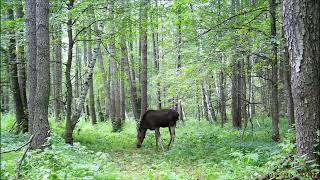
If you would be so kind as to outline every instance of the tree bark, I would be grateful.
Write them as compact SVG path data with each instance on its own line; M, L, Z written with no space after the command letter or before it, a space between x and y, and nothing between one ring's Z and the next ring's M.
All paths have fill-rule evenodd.
M105 103L105 117L106 119L109 118L110 112L109 113L110 105L110 85L109 81L110 82L108 78L108 74L110 74L109 69L106 73L104 66L103 58L100 45L101 44L97 45L98 49L97 48L99 66L99 70L102 76L103 84L104 85L103 89L104 95L105 97L103 102ZM98 23L95 23L95 24L94 28L96 32L96 36L99 36L100 33L98 29ZM101 29L103 29L103 25L101 23Z
M160 63L159 58L159 42L158 25L158 0L155 0L155 4L156 12L154 19L155 21L153 29L152 37L153 47L153 58L154 62L155 74L158 76L160 68L159 63ZM157 108L160 109L161 109L161 90L160 81L158 77L157 79L157 90L156 94L157 100Z
M270 8L271 28L271 33L272 55L271 62L272 80L271 84L272 84L271 90L272 90L271 104L272 124L272 139L277 142L280 140L279 129L279 116L278 87L278 70L277 49L277 44L275 40L277 34L276 31L276 0L269 0Z
M147 49L147 24L147 11L148 2L149 1L143 0L141 9L143 7L141 16L140 18L142 23L140 31L141 33L141 111L140 118L142 117L145 112L146 112L148 107L147 96Z
M247 109L248 105L247 94L247 90L246 73L246 67L244 58L242 58L241 61L240 75L241 81L240 80L241 84L241 109L242 119L245 128L247 127L248 113ZM247 58L249 58L248 56Z
M316 159L320 162L319 155L313 152L319 151L319 142L317 147L316 145L319 137L317 137L317 132L320 128L320 110L319 106L320 102L320 58L319 54L320 50L320 1L294 0L284 0L282 5L283 23L286 41L287 43L291 68L292 91L294 106L294 112L296 127L296 142L297 150L300 155L306 155L310 159Z
M294 122L295 124L294 112L294 108L291 83L291 73L289 61L289 56L288 47L285 42L284 43L284 48L283 57L284 69L283 71L284 83L286 94L287 104L286 102L287 108L287 112L288 124L289 128L293 128ZM284 29L282 28L283 31L282 34L284 36ZM285 38L283 37L284 41L285 41Z
M225 83L224 72L225 71L221 70L218 75L219 81L219 104L220 108L219 108L221 120L221 126L222 128L227 121L226 110L226 106L225 89Z
M58 33L55 35L56 39L56 45L54 46L55 52L55 62L56 60L55 66L55 70L54 74L55 78L55 82L53 82L54 86L54 110L56 122L61 120L61 114L63 110L62 97L62 47L61 32L62 34L61 26L60 22L55 29L58 29Z
M34 149L40 148L45 142L50 135L49 129L48 114L48 110L50 90L50 65L49 30L49 0L36 0L36 5L37 9L36 13L36 17L37 51L37 87L35 97L34 118L32 121L33 128L33 133L34 137L31 143L31 148Z
M209 120L209 122L212 123L216 121L216 117L215 112L213 108L211 97L211 85L206 82L205 80L204 84L205 98L207 106L207 108L206 106L208 114Z
M203 100L202 98L203 104L203 110L205 119L209 122L210 122L209 116L208 113L208 108L206 107L208 107L206 99L206 94L204 86L204 84L200 85L202 86L202 92Z
M232 116L232 123L234 128L241 128L241 103L240 94L241 88L240 90L241 85L240 81L241 81L239 73L240 65L240 64L241 63L237 62L233 64L232 71L232 85L231 89L232 99L232 112L231 110Z
M66 143L72 144L73 143L73 139L72 135L74 127L71 117L72 100L73 96L72 90L71 75L71 71L73 52L73 44L74 46L73 34L72 29L73 23L71 15L69 15L67 25L68 45L68 55L67 60L65 73L66 83L66 122L65 139ZM70 0L67 6L68 11L70 11L73 9L74 1L75 0Z
M24 39L23 32L23 28L17 36L16 35L17 41L17 62L19 63L18 66L18 73L19 83L20 93L26 117L24 118L28 121L27 116L28 112L27 108L27 104L26 85L26 74L25 57L24 42L18 42ZM22 2L23 1L19 0L17 2L16 17L19 18L24 18L24 16ZM27 126L28 126L28 124L24 124ZM26 129L29 127L25 127Z
M89 107L90 111L91 121L93 125L97 123L96 117L95 102L94 94L93 81L93 73L89 83ZM92 61L92 50L91 31L91 27L89 27L88 30L88 39L90 40L88 44L88 52L87 50L88 56L88 63Z
M123 69L126 73L128 79L128 83L130 91L130 100L133 114L135 119L138 120L139 118L137 103L137 95L136 88L134 80L134 78L131 74L130 72L130 68L128 58L128 52L125 39L126 26L123 22L122 25L121 29L122 29L120 37L121 56L121 64ZM124 1L122 0L121 3L121 11L124 12ZM132 59L133 61L133 55L131 52Z
M36 37L36 0L26 0L26 30L27 34L26 38L27 42L27 67L28 93L28 129L30 134L33 134L33 130L32 128L33 124L34 108L34 96L36 91L37 83L37 77L36 64L37 62L36 58L37 54Z
M19 81L18 76L17 63L16 50L15 29L12 27L9 31L9 36L10 36L8 48L8 63L10 68L9 71L10 80L11 86L11 90L13 94L14 108L17 126L16 127L16 133L18 134L21 132L27 132L27 123L28 123L26 118L24 109L22 99L20 92ZM7 11L8 20L13 21L14 21L14 14L13 10L10 6Z

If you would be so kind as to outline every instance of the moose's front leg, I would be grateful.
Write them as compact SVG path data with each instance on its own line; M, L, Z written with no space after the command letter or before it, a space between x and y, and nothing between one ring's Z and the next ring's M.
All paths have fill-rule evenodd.
M158 144L158 142L159 142L162 149L164 152L164 149L161 139L160 135L161 137L160 133L159 128L156 128L155 131L156 140L156 144Z
M175 137L175 126L170 127L169 125L170 139L170 141L168 145L168 150L170 147L170 145L174 143Z

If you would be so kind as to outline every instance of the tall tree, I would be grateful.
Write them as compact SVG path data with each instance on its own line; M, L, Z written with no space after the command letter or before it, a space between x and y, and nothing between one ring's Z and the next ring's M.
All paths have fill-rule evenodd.
M72 137L73 129L73 123L71 119L72 111L72 102L73 94L72 90L71 73L72 62L73 54L74 39L73 34L73 24L74 24L71 13L69 14L68 15L67 27L68 47L68 51L66 67L65 73L66 85L66 122L65 139L67 143L72 143L73 141ZM74 7L74 0L70 0L67 4L67 7L68 11L72 11Z
M55 69L54 67L55 72L53 72L55 78L55 82L53 82L54 86L54 90L53 88L54 94L54 110L56 122L61 120L61 114L63 109L62 98L62 39L61 34L62 32L60 23L59 22L56 26L57 31L59 31L55 34L55 38L56 44L54 45L55 59Z
M147 53L148 49L147 42L147 33L148 5L148 1L146 0L142 0L141 5L141 14L140 18L141 22L142 23L140 28L141 42L141 88L141 111L140 118L146 112L148 107L147 94Z
M106 119L109 118L110 99L110 81L108 77L108 74L110 74L109 70L107 71L105 71L103 58L101 49L100 44L97 44L98 62L99 62L98 67L100 72L102 76L103 83L103 87L104 97L105 97L103 102L105 103L105 117ZM94 30L100 34L102 33L97 31L99 31L98 27L98 23L95 23L94 28ZM103 24L100 24L100 25L102 28L103 30Z
M287 109L287 113L288 123L289 127L293 127L295 119L294 116L294 108L292 92L291 81L291 73L289 61L289 56L288 47L284 41L283 61L284 70L283 71L284 84L286 93L287 103L286 101ZM284 30L282 27L282 36L284 36ZM284 37L283 38L284 40Z
M17 64L16 49L15 31L14 27L11 27L8 35L10 36L9 42L8 53L8 59L10 68L9 72L11 86L11 90L13 93L13 98L14 106L16 121L17 126L16 127L16 133L25 132L28 130L27 125L27 121L21 96L20 91L18 76ZM14 15L13 8L9 7L7 11L7 14L8 20L14 21Z
M37 74L36 70L37 56L36 33L36 0L26 0L26 30L27 34L26 38L27 42L27 70L28 92L28 129L30 134L33 134L33 127L34 105L35 101L34 94L36 92L37 82Z
M280 138L279 131L279 116L278 87L278 69L277 50L277 46L278 46L275 39L277 34L276 31L276 0L269 0L270 10L269 8L270 13L271 27L270 25L271 31L271 40L272 48L271 69L272 73L271 82L271 91L272 89L271 98L271 104L272 124L272 139L277 142Z
M94 93L93 82L93 73L89 83L89 105L91 120L92 124L96 124L97 122L96 118L95 101ZM92 56L92 51L91 30L91 26L89 26L88 31L88 40L89 38L88 47L88 52L87 50L88 56L88 62L91 62L93 57ZM90 19L92 20L91 17ZM91 14L90 16L92 16Z
M127 28L125 22L122 22L121 27L122 31L121 32L120 38L121 56L121 61L122 67L126 74L128 80L128 84L130 93L130 99L132 110L134 117L136 120L139 119L138 109L137 104L137 95L135 83L134 78L130 71L130 67L128 57L128 52L126 42L125 36L126 37L125 33ZM125 5L123 0L121 0L121 12L124 13L124 7ZM131 52L132 58L132 62L133 60L133 55Z
M291 67L292 90L294 105L294 111L296 127L296 141L298 153L301 155L306 155L310 159L316 159L316 149L317 147L319 152L319 145L315 146L318 139L317 132L320 128L320 110L319 106L320 102L320 58L319 54L320 50L320 1L296 0L284 0L282 6L284 32L288 48L289 56ZM320 159L318 153L318 164Z
M242 110L241 103L241 77L240 72L241 66L240 59L236 59L238 58L235 56L233 58L235 62L232 65L232 76L231 97L232 95L231 100L232 100L231 105L232 121L233 127L237 128L241 128L242 121L242 117L241 108ZM231 10L234 14L239 7L239 4L238 0L231 0ZM234 39L235 39L232 46L235 50L237 44L236 40L238 37L234 35Z
M25 113L26 115L27 113L27 105L26 86L26 67L25 62L26 64L25 57L24 43L23 41L24 37L23 35L24 33L22 28L19 32L18 30L16 35L17 41L17 54L18 70L18 74L20 93L21 97ZM22 0L18 0L17 2L16 13L16 17L17 19L21 19L24 18L23 8L22 4Z
M159 57L160 59L159 52L159 41L158 24L158 0L155 0L155 10L154 17L151 19L154 20L153 25L152 41L153 43L153 54L154 66L156 74L157 76L159 73L160 68L160 64ZM157 108L160 109L161 109L161 88L159 79L157 77L157 91L156 95L157 99Z
M36 55L37 62L36 66L37 72L37 83L36 94L28 98L35 98L34 116L32 122L32 127L33 131L32 134L34 137L31 143L31 146L33 149L41 147L47 139L49 135L48 109L49 102L50 84L50 59L49 36L49 0L36 0L37 11L36 12L36 32L37 38L36 42L37 48L37 57Z
M241 68L240 62L235 62L232 66L232 83L231 92L232 100L231 104L232 108L231 110L232 116L232 121L233 127L237 128L241 128L241 123L242 125L241 118L242 117L241 110L241 98L240 94L241 90L241 81L239 69Z

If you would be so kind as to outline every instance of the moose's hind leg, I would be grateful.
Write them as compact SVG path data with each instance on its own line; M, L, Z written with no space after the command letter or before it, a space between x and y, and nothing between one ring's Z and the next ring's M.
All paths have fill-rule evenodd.
M164 152L164 148L161 140L161 136L160 133L159 128L157 128L155 129L156 141L158 145L158 141L159 142L162 149Z

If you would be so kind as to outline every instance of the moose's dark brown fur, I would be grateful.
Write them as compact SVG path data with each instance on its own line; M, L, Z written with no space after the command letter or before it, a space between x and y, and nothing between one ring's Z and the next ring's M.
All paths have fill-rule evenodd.
M162 127L167 127L169 128L170 136L170 141L168 145L168 149L173 142L174 142L175 136L175 132L176 122L179 118L179 113L176 111L172 109L166 109L164 110L149 110L145 113L141 119L137 134L137 148L140 148L145 136L147 130L155 130L156 144L157 148L158 146L158 142L160 142L160 144L163 148L161 141L159 128Z

